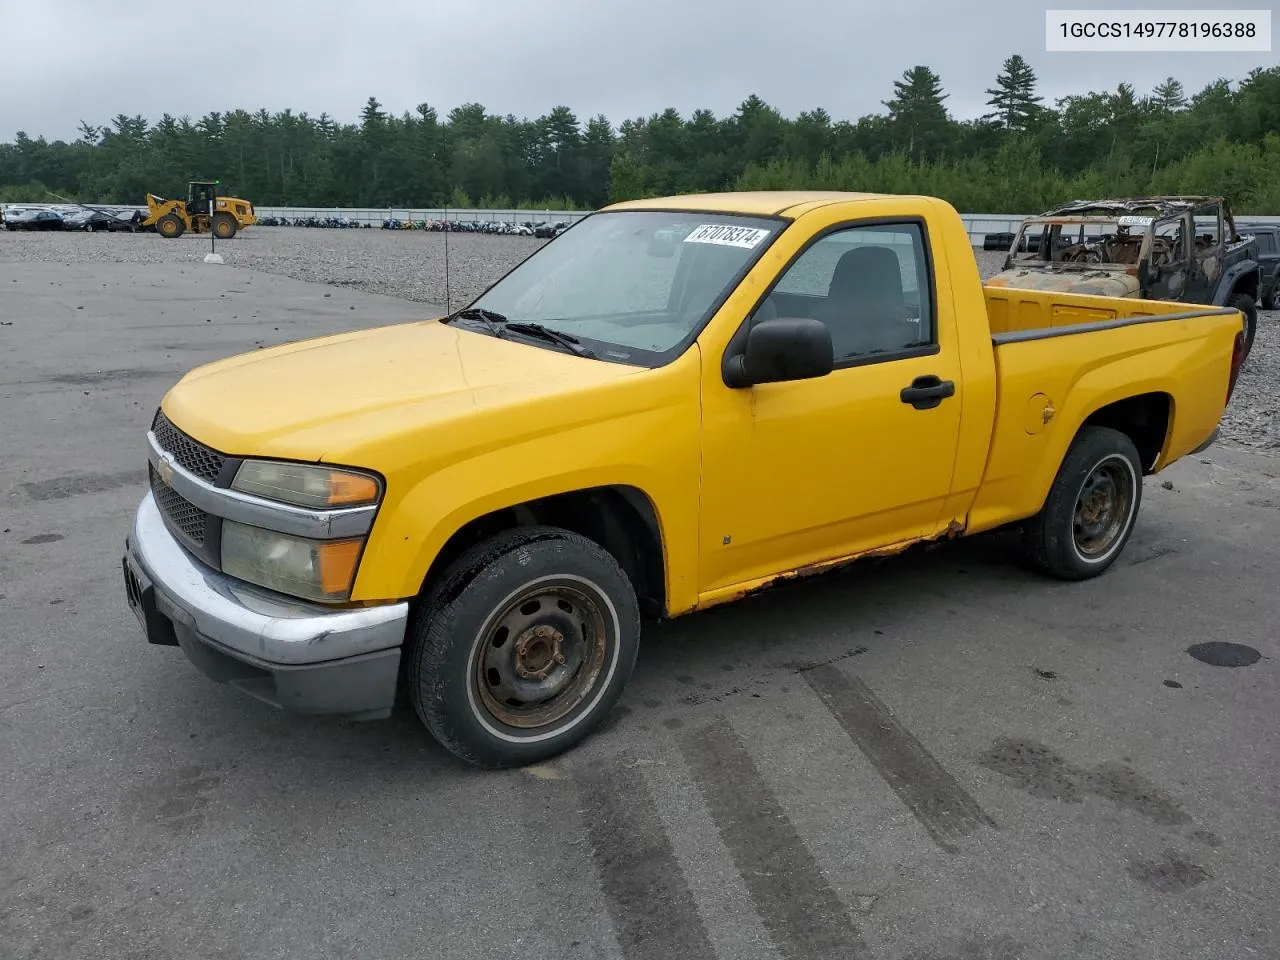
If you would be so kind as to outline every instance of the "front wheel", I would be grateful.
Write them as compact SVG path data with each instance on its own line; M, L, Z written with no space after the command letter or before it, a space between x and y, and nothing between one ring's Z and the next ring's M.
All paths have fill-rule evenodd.
M1141 502L1143 468L1138 450L1127 434L1105 427L1087 426L1082 429L1067 452L1041 512L1026 523L1024 531L1028 560L1043 573L1061 580L1082 580L1100 575L1114 562L1132 533Z
M1258 320L1256 303L1253 296L1248 294L1234 294L1226 305L1239 311L1244 314L1244 330L1245 334L1244 359L1247 359L1255 338Z
M170 213L159 218L156 222L155 226L156 230L162 237L170 239L181 237L184 232L185 226L182 220L175 214Z
M212 222L212 228L216 239L223 240L228 240L234 237L237 231L237 221L231 215L224 213L218 213L214 215Z
M408 690L416 712L433 736L451 753L476 767L493 768L521 766L545 760L570 748L594 730L616 702L632 672L638 649L640 626L637 598L630 580L614 558L597 543L568 531L549 527L527 527L497 535L462 555L429 593L415 619L410 640Z

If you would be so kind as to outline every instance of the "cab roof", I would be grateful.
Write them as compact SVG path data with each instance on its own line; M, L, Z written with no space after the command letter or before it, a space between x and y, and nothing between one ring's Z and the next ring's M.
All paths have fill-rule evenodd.
M611 211L620 210L685 210L756 216L785 216L801 207L813 207L836 203L881 199L896 195L873 193L830 191L751 191L685 194L618 202L602 209Z

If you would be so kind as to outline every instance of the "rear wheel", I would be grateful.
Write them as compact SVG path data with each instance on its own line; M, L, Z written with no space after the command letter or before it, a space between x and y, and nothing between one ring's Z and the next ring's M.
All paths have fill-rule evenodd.
M230 239L236 235L238 225L234 217L225 213L219 213L214 215L212 224L212 228L214 235L217 239L226 240Z
M170 213L163 216L158 219L155 224L156 230L163 237L172 239L180 237L183 233L185 228L181 218L174 214Z
M570 748L595 729L620 696L635 664L640 632L638 605L632 583L614 558L597 543L568 531L547 527L527 527L494 536L461 556L426 597L413 625L407 679L410 698L420 719L447 750L472 765L488 768L520 766L545 760Z
M1252 347L1256 332L1258 319L1256 302L1252 295L1242 293L1233 295L1227 305L1242 312L1245 318L1244 325L1245 337L1244 356L1246 360Z
M1087 426L1082 429L1067 452L1041 512L1025 524L1024 531L1028 558L1033 566L1049 576L1065 580L1082 580L1100 575L1114 562L1132 533L1141 502L1143 469L1137 448L1127 435L1107 427Z

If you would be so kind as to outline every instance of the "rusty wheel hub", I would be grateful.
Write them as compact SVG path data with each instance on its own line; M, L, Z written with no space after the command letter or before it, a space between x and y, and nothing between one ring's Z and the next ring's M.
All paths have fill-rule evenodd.
M546 680L553 665L565 665L566 659L562 649L565 639L562 633L553 627L543 624L524 631L516 641L515 646L516 657L514 666L518 675L527 679Z
M1126 463L1119 458L1111 458L1097 465L1084 482L1077 500L1073 522L1073 530L1076 549L1086 558L1105 554L1124 530L1135 495L1133 477Z

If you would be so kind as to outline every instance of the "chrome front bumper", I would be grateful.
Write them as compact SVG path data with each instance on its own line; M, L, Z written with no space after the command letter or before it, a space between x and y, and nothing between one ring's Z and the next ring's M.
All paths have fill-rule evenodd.
M389 715L394 702L400 657L408 619L408 603L400 602L371 607L337 610L290 599L246 584L218 572L194 559L171 535L150 492L138 507L131 535L127 538L123 563L126 595L149 643L178 646L204 674L284 710L301 713L346 715L368 720Z

